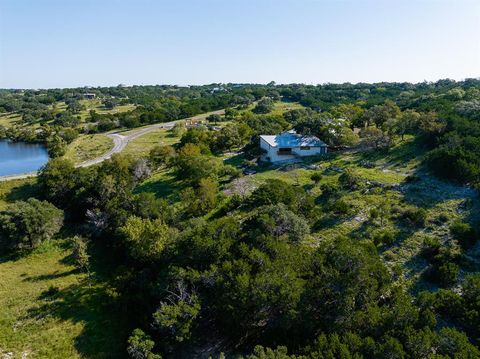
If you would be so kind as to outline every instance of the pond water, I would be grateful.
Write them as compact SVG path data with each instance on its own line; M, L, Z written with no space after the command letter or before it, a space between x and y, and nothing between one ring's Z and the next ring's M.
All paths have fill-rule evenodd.
M0 176L13 175L28 173L36 171L48 161L48 154L46 148L39 144L34 144L18 142L13 142L6 140L0 140Z

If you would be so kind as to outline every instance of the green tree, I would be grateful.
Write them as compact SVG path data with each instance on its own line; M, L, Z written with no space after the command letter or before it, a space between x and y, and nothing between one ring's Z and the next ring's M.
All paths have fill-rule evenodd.
M372 107L366 111L365 110L364 116L366 120L367 125L371 125L374 124L377 128L381 128L389 119L397 119L400 115L401 112L399 108L394 102L390 100L386 100L383 105L377 105Z
M350 169L347 169L339 176L338 181L340 185L343 189L355 190L358 189L361 184L361 178L357 175Z
M174 162L177 177L180 179L186 180L195 185L197 185L202 178L210 177L215 178L220 168L219 162L214 158L202 155L200 149L197 145L191 143L187 143L179 150Z
M256 240L261 240L262 235L272 236L277 239L285 238L293 243L299 243L310 231L308 223L305 219L290 211L284 204L280 203L279 204L261 207L259 208L257 213L248 221L246 225L250 230L250 235Z
M176 122L175 124L170 131L171 131L172 138L173 137L181 138L183 135L186 131L185 123L182 121L178 121L180 122Z
M60 158L56 158L48 161L46 165L41 168L37 180L41 193L50 201L63 208L66 207L68 202L72 200L77 182L76 170L73 163L66 159Z
M197 196L197 199L199 203L199 209L203 214L216 207L217 201L219 191L217 182L210 178L203 178L200 179L198 188L196 192Z
M371 126L362 129L360 133L360 137L362 138L364 143L368 146L377 149L383 148L387 148L392 145L392 139L383 131L379 128Z
M212 132L214 131L209 131L206 127L200 126L192 127L187 130L182 136L179 144L183 147L188 144L193 144L199 147L202 153L206 153L210 152L210 145L212 141Z
M142 330L137 328L132 333L128 340L128 344L127 351L129 355L132 359L161 359L161 356L152 352L155 345L155 343L149 335L145 334Z
M266 114L270 112L274 109L274 101L271 99L267 97L265 98L264 98L259 101L258 102L256 106L253 110L254 113L261 114Z
M418 127L421 115L417 112L408 108L407 110L402 113L400 117L396 123L395 131L400 137L403 142L405 134L411 133L414 129Z
M9 205L6 210L0 212L0 236L5 244L11 248L27 248L31 249L36 247L44 241L49 239L59 231L63 223L63 211L48 202L31 198L26 201L18 201Z
M105 99L103 102L104 107L108 110L110 110L114 108L118 105L118 103L115 99L111 98L107 98L109 99Z
M222 120L222 119L221 115L217 114L209 114L211 115L207 116L206 120L211 123L215 124L215 125Z
M54 136L49 137L47 141L47 147L48 153L50 157L55 158L63 156L66 152L67 146L67 144L63 138L57 135L52 135Z
M348 122L354 126L359 127L363 127L364 124L362 120L365 111L359 104L355 103L343 103L332 107L329 111L335 118L340 118L348 120Z
M321 173L319 172L314 172L310 177L311 180L314 181L315 184L317 184L321 181L323 177Z
M308 217L314 206L313 199L303 188L295 187L283 181L275 179L267 181L263 184L253 191L248 201L251 207L256 208L265 205L269 205L281 203L285 204L289 209L295 213L300 213L307 217Z
M73 239L73 257L77 266L83 271L90 274L90 257L88 253L88 244L87 240L79 236L75 236Z
M190 338L193 324L200 312L201 307L199 299L195 294L188 293L185 288L179 287L177 292L172 291L167 301L161 303L160 306L153 315L153 324L156 329L172 338L175 342L182 342Z
M124 226L120 230L124 237L130 255L135 259L142 262L148 262L158 259L163 252L168 242L172 240L173 232L159 219L154 220L144 219L135 216L131 216L127 220Z

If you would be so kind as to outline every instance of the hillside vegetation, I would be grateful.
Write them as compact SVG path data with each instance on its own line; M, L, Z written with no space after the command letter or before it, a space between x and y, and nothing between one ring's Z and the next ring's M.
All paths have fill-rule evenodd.
M73 130L83 132L70 143L92 155L101 148L89 144L104 132L175 120L203 112L225 108L224 115L210 114L203 123L179 121L172 129L159 129L133 139L121 154L90 168L75 168L72 155L52 157L36 179L0 183L0 274L3 278L0 305L7 306L0 321L0 350L34 357L233 358L480 358L480 200L480 130L477 113L480 99L480 81L441 81L434 83L399 83L324 85L213 85L189 88L162 86L104 88L92 89L102 101L114 100L130 109L116 113L92 114L92 122L83 119L75 126L43 124L33 139L50 145ZM291 130L318 137L329 145L329 154L290 163L274 165L260 162L259 136ZM47 101L83 104L84 89L31 92L2 91L0 105L8 114L25 114L28 102ZM7 128L4 134L18 140L42 119Z

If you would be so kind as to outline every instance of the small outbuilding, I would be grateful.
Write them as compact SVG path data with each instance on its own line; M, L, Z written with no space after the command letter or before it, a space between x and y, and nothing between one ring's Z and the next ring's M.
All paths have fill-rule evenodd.
M298 134L294 130L275 135L260 135L260 147L263 151L261 158L262 161L271 162L273 163L294 161L303 157L326 154L328 146L317 137Z

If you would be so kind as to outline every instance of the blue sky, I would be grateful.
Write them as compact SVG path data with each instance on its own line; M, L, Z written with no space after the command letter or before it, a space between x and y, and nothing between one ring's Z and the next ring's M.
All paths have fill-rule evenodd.
M432 81L442 78L460 79L480 76L480 0L155 0L0 0L0 88L39 88L135 84L201 84L217 82L304 83L312 84L329 82Z

